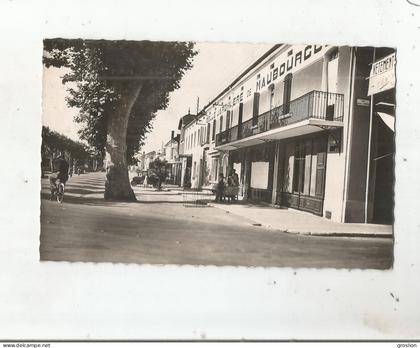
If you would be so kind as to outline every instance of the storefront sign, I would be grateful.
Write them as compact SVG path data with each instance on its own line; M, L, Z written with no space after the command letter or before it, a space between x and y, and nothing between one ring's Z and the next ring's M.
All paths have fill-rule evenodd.
M370 96L378 93L384 91L391 89L395 87L395 72L396 56L394 52L384 58L372 64L372 68L370 73L369 82L368 95Z
M323 57L323 55L332 47L327 45L291 45L286 47L287 49L283 50L277 55L271 58L267 62L261 63L261 67L259 68L247 79L231 89L206 110L208 116L210 116L207 122L231 109L240 103L245 103L252 99L255 92L260 93L282 80L289 73L295 73L314 63Z
M370 100L368 99L362 99L358 98L356 101L357 106L362 106L366 107L370 106Z

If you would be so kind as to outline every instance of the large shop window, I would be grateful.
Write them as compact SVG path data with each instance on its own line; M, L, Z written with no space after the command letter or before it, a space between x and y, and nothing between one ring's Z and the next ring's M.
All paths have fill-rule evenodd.
M252 162L251 167L251 186L252 188L261 189L266 189L268 188L269 166L269 162Z
M300 142L296 144L294 158L293 182L293 192L298 193L303 193L304 189L305 169L305 144Z
M315 194L317 196L323 196L324 194L325 171L326 163L326 152L319 152L317 155L316 179Z
M312 139L308 138L304 140L297 141L286 156L289 158L289 166L293 166L292 192L295 194L317 197L323 197L325 188L325 174L327 155L326 151L327 143L326 137L317 137Z

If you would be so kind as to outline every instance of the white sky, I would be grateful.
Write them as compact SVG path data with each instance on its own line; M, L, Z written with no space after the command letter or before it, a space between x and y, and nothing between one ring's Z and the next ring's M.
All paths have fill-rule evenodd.
M166 110L159 111L153 123L153 131L147 135L145 146L141 149L147 152L158 149L163 142L167 142L170 138L171 130L175 130L176 135L179 118L188 112L188 108L195 114L197 106L197 97L200 97L200 109L210 101L241 73L248 66L268 50L273 44L198 43L195 48L200 52L195 56L192 69L186 72L178 90L171 93L169 105ZM68 108L65 101L66 89L61 82L61 77L64 73L64 69L44 68L43 93L43 124L73 139L78 140L77 131L79 126L72 121L78 110Z

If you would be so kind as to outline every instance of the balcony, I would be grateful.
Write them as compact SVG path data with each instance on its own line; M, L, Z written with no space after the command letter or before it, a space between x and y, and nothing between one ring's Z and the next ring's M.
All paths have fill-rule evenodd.
M254 145L250 142L241 141L248 138L250 140L269 136L273 139L277 139L305 134L312 132L321 130L318 126L342 126L344 110L344 95L340 94L317 91L312 91L284 105L282 105L233 127L216 135L216 147L221 147L225 149L234 148L243 146ZM255 136L260 134L260 137Z

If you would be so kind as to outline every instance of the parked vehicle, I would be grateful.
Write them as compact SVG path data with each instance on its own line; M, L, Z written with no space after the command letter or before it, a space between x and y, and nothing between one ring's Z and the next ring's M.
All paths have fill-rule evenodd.
M144 181L145 177L146 176L136 176L132 178L131 182L131 186L142 185Z

